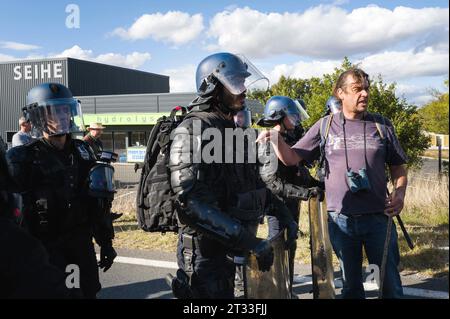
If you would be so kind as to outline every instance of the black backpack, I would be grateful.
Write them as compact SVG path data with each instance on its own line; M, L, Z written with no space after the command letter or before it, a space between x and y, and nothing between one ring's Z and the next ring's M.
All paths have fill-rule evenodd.
M178 232L178 226L175 208L175 197L170 185L170 172L168 167L170 155L170 147L171 143L170 136L172 131L183 121L186 116L187 110L185 107L177 106L172 111L168 117L164 116L158 119L156 124L152 130L147 145L145 159L141 174L138 190L137 199L137 220L140 228L148 232ZM182 115L176 115L177 111L182 111Z

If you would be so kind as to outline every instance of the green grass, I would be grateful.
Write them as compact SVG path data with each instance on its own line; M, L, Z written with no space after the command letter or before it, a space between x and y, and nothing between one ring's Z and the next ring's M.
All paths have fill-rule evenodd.
M409 273L418 273L426 276L443 277L448 277L449 267L448 250L438 249L449 245L449 209L448 179L441 183L417 181L410 184L405 201L405 207L401 215L404 223L415 245L414 251L409 249L400 229L397 225L398 239L401 257L400 270ZM116 237L114 241L116 247L172 252L176 252L177 235L172 233L161 234L157 233L146 233L138 228L134 214L134 197L131 198L121 198L118 202L113 204L113 211L119 211L127 213L120 220L115 223ZM306 203L303 204L300 216L300 235L297 244L296 260L303 264L310 264L309 233L309 223ZM259 237L264 238L267 234L267 225L262 225L257 233ZM333 262L337 267L338 261L333 255Z
M438 157L438 150L426 150L425 152L424 150L423 156L435 158L437 159ZM441 155L443 159L449 159L449 150L442 150L442 151Z

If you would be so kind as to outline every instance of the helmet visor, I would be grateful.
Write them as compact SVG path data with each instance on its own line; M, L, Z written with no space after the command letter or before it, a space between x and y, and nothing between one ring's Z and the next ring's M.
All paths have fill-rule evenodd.
M226 63L222 63L217 66L213 73L214 75L224 86L228 90L234 95L239 95L250 89L256 89L267 90L269 85L269 81L244 55L237 55L241 61L240 65L232 65L228 66Z
M234 121L237 128L241 128L245 129L251 126L251 111L249 110L241 110L243 111L239 111L234 117Z
M31 111L30 118L33 125L36 129L39 129L45 132L51 136L71 133L82 132L84 131L84 123L80 103L74 99L55 99L49 100L40 103Z
M304 121L310 118L310 117L306 110L298 100L294 100L294 101L297 106L299 110L300 116L300 120L303 121Z
M288 114L287 117L289 121L294 127L299 126L301 122L301 118L300 114L296 113L298 114Z

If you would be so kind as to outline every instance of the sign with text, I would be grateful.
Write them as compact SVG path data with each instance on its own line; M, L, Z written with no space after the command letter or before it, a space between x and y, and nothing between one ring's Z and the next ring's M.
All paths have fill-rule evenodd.
M146 150L146 147L131 147L127 148L127 162L132 163L140 163L144 162Z
M17 81L24 79L25 80L36 80L55 79L63 77L63 63L42 63L38 64L18 65L14 66L13 70L14 72L14 80Z
M109 125L155 125L159 118L165 115L169 116L169 113L104 113L100 114L84 114L83 116L85 125L89 125L91 123L96 122L101 123L106 126Z

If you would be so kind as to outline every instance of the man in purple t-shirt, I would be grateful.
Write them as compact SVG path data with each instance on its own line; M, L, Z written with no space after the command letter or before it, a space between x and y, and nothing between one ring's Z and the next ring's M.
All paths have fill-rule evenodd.
M325 181L329 220L329 232L334 251L339 259L343 273L343 298L365 298L362 274L362 249L364 248L370 264L381 266L388 216L394 216L400 213L403 207L407 183L406 156L400 145L390 121L367 112L369 93L369 82L368 75L360 69L351 69L341 74L335 86L333 95L342 102L342 112L334 115L331 120L324 150L326 172ZM275 138L276 132L262 132L257 139L263 141L272 140L279 159L287 165L294 165L303 160L310 163L319 159L321 135L320 131L321 121L319 120L309 130L291 149L281 138ZM395 227L392 228L384 282L383 297L388 298L401 298L403 294L398 267L400 258ZM362 189L357 189L349 178L352 172L368 175ZM395 191L391 197L386 197L386 178L385 167L387 163L391 177L395 184ZM384 129L384 140L380 135L376 122Z

